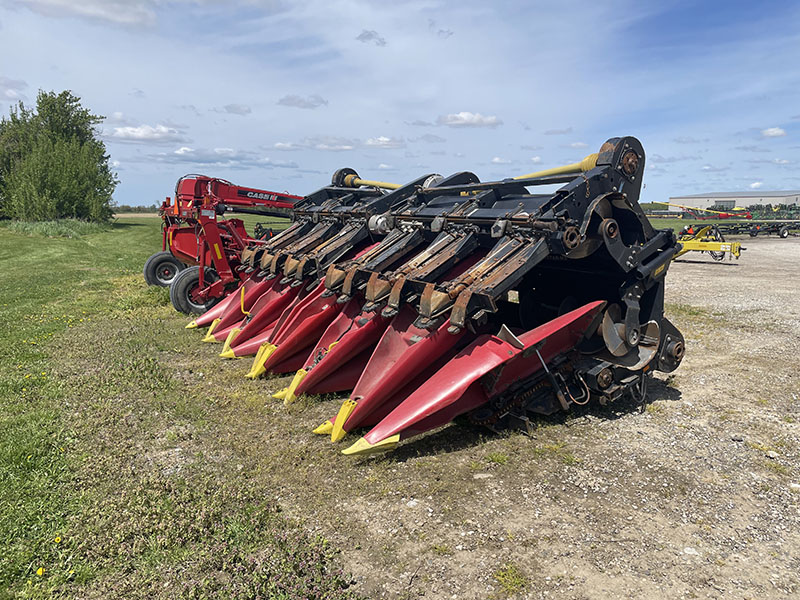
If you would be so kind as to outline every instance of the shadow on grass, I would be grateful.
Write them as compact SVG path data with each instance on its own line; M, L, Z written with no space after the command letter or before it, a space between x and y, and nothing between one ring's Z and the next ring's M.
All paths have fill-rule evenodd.
M125 230L136 227L150 227L151 225L147 223L138 223L118 220L111 223L112 229L118 229Z
M651 378L648 383L648 388L644 403L638 401L628 394L614 402L604 406L593 400L584 406L573 405L569 412L560 411L548 416L529 413L529 418L536 429L558 426L569 427L581 423L589 416L607 420L616 420L623 417L643 413L651 403L661 400L673 402L681 400L681 392L661 380ZM506 436L517 430L512 429L496 432L473 424L463 416L442 429L406 444L401 445L391 453L366 458L363 460L386 460L404 462L412 458L431 456L455 452L482 444L489 438ZM535 430L532 437L536 437Z

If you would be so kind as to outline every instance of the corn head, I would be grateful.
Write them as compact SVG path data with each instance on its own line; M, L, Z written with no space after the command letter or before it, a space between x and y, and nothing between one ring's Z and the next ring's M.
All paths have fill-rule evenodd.
M651 371L673 372L683 358L682 334L664 317L664 281L671 259L681 248L671 230L654 230L638 204L646 157L637 138L612 138L579 163L499 181L482 182L470 171L444 177L428 173L402 185L361 179L351 168L336 171L330 184L295 204L293 224L274 238L246 249L241 257L247 276L238 290L193 323L209 327L204 341L224 343L222 357L254 357L248 376L254 379L266 373L294 374L290 385L274 395L289 404L302 394L350 392L338 412L314 430L337 442L356 429L364 435L342 452L359 456L391 449L404 440L446 424L460 416L493 429L530 426L530 413L548 414L592 401L605 404L628 394L642 401Z

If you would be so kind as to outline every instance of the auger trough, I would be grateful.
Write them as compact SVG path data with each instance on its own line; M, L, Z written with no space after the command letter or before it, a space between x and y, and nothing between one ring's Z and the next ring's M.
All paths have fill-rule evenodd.
M289 386L274 395L288 404L301 395L350 392L338 412L314 430L337 441L355 430L364 435L342 452L358 456L388 450L404 440L444 425L460 415L492 428L529 426L530 413L548 414L593 401L608 403L628 394L642 401L651 371L673 372L681 362L685 346L681 334L664 316L664 281L672 258L682 248L671 230L654 230L638 203L646 158L637 138L611 138L594 154L575 164L499 181L482 182L470 171L444 177L428 173L401 185L361 179L353 169L337 170L331 183L295 204L292 225L261 245L244 249L241 267L247 275L238 290L186 327L209 326L204 341L224 343L223 358L255 356L248 377L272 373L295 374Z

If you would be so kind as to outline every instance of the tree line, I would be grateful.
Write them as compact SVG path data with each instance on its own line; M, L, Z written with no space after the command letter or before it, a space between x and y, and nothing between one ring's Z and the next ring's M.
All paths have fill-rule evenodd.
M109 164L109 156L96 128L104 119L81 106L80 99L67 90L60 93L39 91L35 109L28 108L21 102L11 108L9 116L0 119L0 216L27 221L44 221L69 218L98 222L107 221L113 215L112 196L118 181Z

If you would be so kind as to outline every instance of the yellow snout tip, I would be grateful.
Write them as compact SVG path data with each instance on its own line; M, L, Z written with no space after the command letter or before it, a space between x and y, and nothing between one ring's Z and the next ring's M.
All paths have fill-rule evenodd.
M396 447L400 440L400 435L396 434L374 444L371 444L363 437L346 449L341 452L346 455L354 455L365 456L384 452L392 450Z

